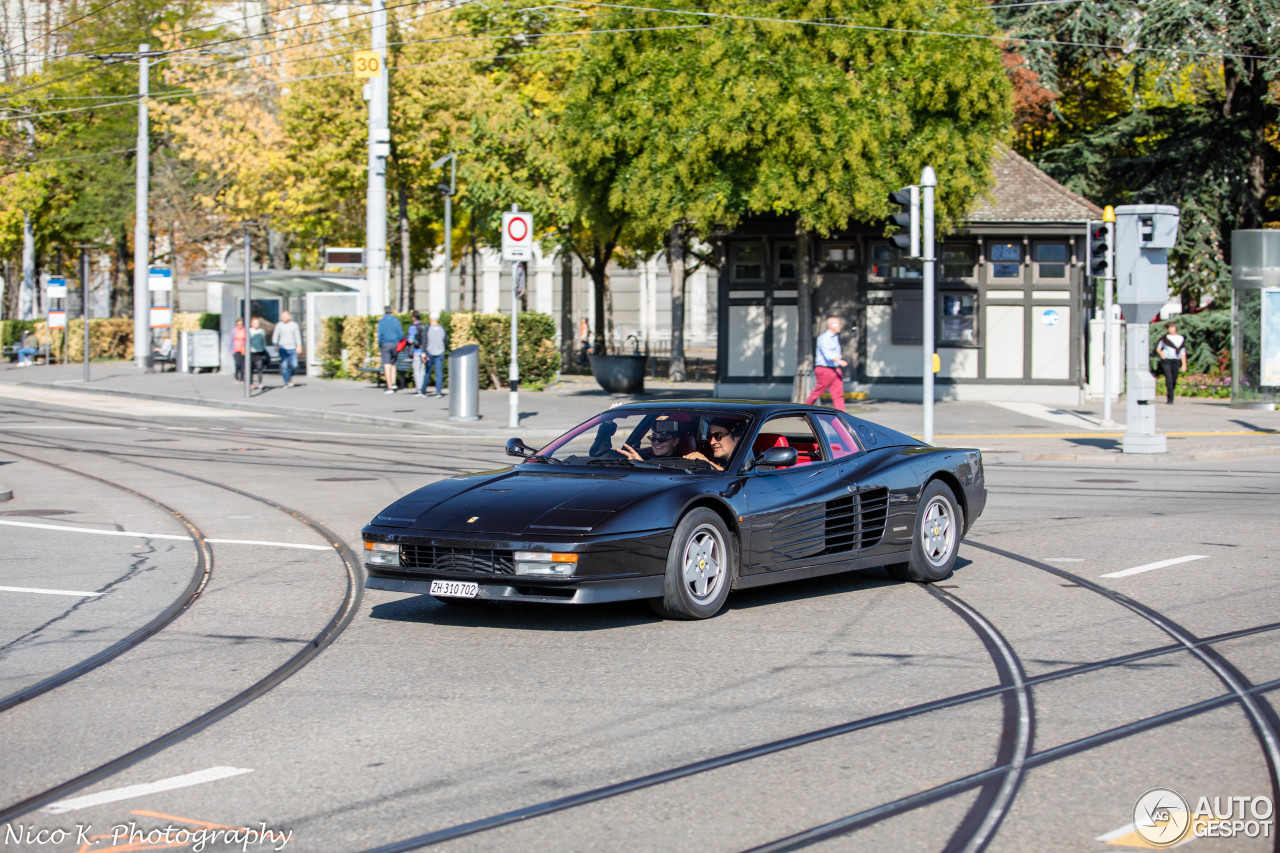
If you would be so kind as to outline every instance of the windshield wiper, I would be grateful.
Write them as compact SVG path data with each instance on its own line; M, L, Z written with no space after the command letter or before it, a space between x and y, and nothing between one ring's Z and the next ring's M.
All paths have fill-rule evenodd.
M540 454L536 454L529 457L524 461L529 462L534 462L534 461L551 463L564 465L567 464L564 460L559 459L549 455Z
M638 463L625 457L620 456L613 458L595 458L587 460L586 464L591 465L612 465L621 464L633 467Z

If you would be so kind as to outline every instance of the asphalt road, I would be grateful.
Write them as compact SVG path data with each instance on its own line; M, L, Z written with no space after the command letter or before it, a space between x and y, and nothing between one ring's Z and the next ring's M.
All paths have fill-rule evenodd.
M755 849L1081 851L1142 849L1132 831L1135 801L1152 788L1169 788L1187 798L1276 797L1276 684L1280 676L1280 596L1273 568L1280 455L1137 465L986 460L990 497L950 579L930 587L894 582L879 570L733 594L723 614L704 623L661 622L640 602L579 608L521 605L446 606L428 598L359 590L350 569L362 524L399 494L444 475L505 464L500 439L448 437L160 403L98 409L0 399L0 479L15 495L0 514L0 850L117 850L157 848L190 831L246 827L277 834L203 847L356 852L412 840L447 850L746 850ZM1189 850L1276 850L1274 814L1265 837L1195 838ZM62 674L66 680L22 702L3 703ZM1167 561L1168 565L1118 577L1103 576ZM71 667L110 657L79 675Z

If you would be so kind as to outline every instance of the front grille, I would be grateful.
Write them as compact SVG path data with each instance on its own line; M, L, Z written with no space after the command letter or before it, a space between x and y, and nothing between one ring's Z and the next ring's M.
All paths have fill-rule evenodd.
M514 575L513 552L502 550L425 545L403 544L401 548L401 567L412 570L446 572Z
M874 547L883 538L887 517L888 491L885 487L856 493L827 503L825 524L826 540L823 554L831 554Z

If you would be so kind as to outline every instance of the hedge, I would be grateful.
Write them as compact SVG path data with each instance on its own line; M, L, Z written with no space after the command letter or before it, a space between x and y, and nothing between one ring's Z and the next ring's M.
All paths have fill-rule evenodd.
M476 343L480 348L479 372L482 385L489 382L499 389L506 387L510 353L510 314L442 313L439 319L449 337L450 349ZM321 329L321 339L315 348L321 361L323 375L330 378L365 378L376 382L376 377L358 373L368 358L378 356L375 338L376 325L382 316L353 315L324 318ZM534 391L555 380L559 366L559 356L554 344L555 326L553 318L546 314L524 313L518 316L518 352L522 386ZM411 314L397 314L403 329L407 330L411 322ZM341 358L344 349L347 353L345 361Z
M48 344L54 357L60 361L78 361L83 359L83 319L69 319L65 337L67 353L62 352L64 336L61 329L48 329L46 320L32 321L0 320L0 336L7 336L15 327L19 336L23 327L34 332L40 344ZM90 320L90 358L102 360L127 360L133 358L133 318L96 318ZM176 345L178 332L199 329L202 314L182 312L174 315L170 335ZM4 343L11 342L5 337Z
M1167 322L1175 322L1178 333L1186 337L1187 361L1187 373L1217 375L1230 372L1231 358L1231 310L1211 310L1196 314L1178 315L1151 324L1149 334L1153 363L1155 359L1154 352L1156 343L1165 332Z

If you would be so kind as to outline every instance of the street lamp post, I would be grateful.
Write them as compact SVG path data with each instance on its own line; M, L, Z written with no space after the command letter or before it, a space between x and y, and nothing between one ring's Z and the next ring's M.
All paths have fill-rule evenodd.
M444 259L445 293L446 306L431 305L432 310L439 310L443 307L447 307L447 303L451 276L451 237L452 223L451 200L456 191L456 152L450 152L437 160L431 165L432 170L442 168L446 162L450 164L450 180L448 184L439 183L438 187L444 196L445 203L444 234L444 240L445 254Z

